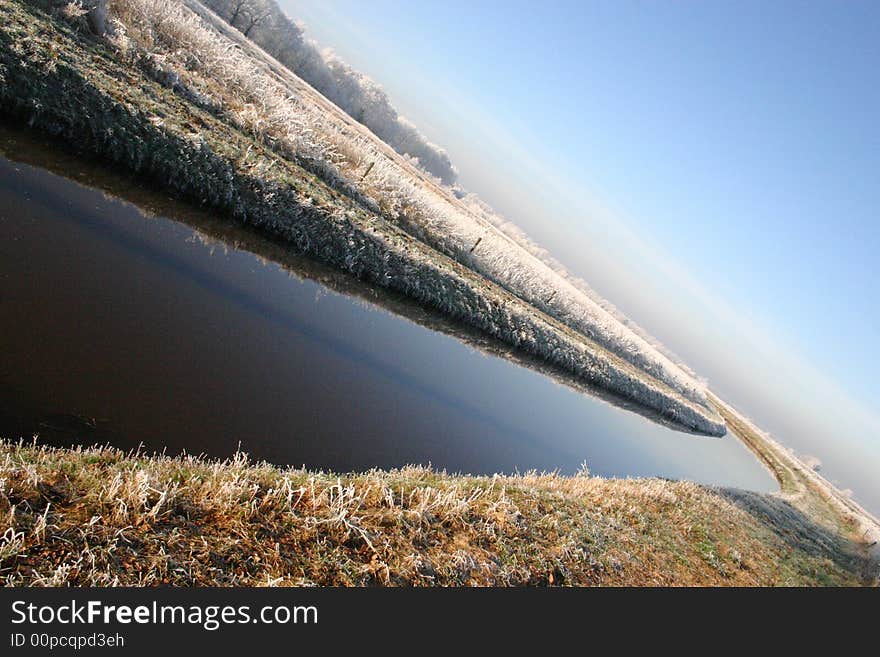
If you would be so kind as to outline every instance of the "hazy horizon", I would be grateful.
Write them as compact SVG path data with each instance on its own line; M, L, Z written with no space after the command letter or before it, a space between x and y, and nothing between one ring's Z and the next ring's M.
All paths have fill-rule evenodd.
M869 81L880 47L872 36L880 25L880 9L870 6L730 4L659 6L630 3L556 3L542 11L529 3L371 3L280 0L283 10L303 22L309 35L382 85L400 111L449 153L463 184L521 227L542 246L682 358L718 392L790 448L820 458L824 473L876 513L880 511L880 488L873 475L880 461L880 419L874 405L880 386L873 375L880 311L869 287L876 276L880 230L871 210L880 202L880 132L873 118L880 109L880 91Z

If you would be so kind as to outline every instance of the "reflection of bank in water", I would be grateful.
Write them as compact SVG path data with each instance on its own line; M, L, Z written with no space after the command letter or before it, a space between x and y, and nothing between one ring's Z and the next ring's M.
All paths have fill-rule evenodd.
M60 175L130 202L148 214L170 217L193 228L204 242L222 248L231 247L249 252L265 261L279 264L291 275L302 280L311 280L341 294L361 300L430 329L450 336L488 355L499 357L547 376L558 383L681 432L703 435L665 417L660 413L619 395L587 382L561 367L534 355L526 353L460 321L419 304L402 293L365 283L344 272L293 251L289 244L280 244L207 211L179 201L148 184L111 170L101 164L61 150L41 136L32 132L0 123L0 150L19 161L46 169Z
M578 393L536 370L573 382L546 365L408 301L289 252L286 247L120 179L90 170L80 161L59 162L56 154L53 169L137 202L137 206L33 166L0 159L4 241L0 241L0 282L6 302L0 308L0 332L9 337L8 348L0 352L0 435L16 438L40 434L41 442L57 445L109 443L119 447L228 456L240 446L256 459L344 471L420 463L455 471L490 474L535 469L574 472L585 460L593 472L609 476L661 476L765 490L773 487L763 470L737 441L694 438ZM19 141L13 149L23 156L29 149Z

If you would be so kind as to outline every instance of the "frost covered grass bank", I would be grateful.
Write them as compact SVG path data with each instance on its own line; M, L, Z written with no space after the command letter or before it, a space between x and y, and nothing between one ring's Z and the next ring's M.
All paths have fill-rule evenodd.
M722 418L701 401L705 394L689 385L687 376L670 364L667 377L641 365L645 354L625 340L613 341L598 330L577 329L577 321L546 306L565 296L562 284L549 278L544 288L538 271L519 268L519 260L500 251L487 254L483 263L516 262L494 274L474 259L482 243L501 238L485 233L477 249L453 246L460 235L452 218L470 227L463 215L422 212L412 199L433 189L432 204L452 203L455 198L404 161L281 66L251 54L250 45L233 41L180 3L167 0L120 0L110 4L109 33L94 36L84 16L56 3L0 0L5 20L0 29L0 111L158 183L181 196L216 209L366 281L394 289L569 372L583 380L638 403L683 428L720 436L725 430ZM530 303L529 289L548 293L543 303Z
M853 585L874 583L856 544L808 518L789 503L774 496L706 488L692 483L652 479L608 480L582 474L572 477L534 473L511 477L474 477L449 474L419 467L341 475L279 468L249 461L242 454L223 462L124 453L108 448L66 450L0 442L0 583L13 586L204 585L726 585Z
M513 223L505 219L475 195L446 185L424 172L437 170L417 159L400 157L375 136L393 145L401 140L392 136L397 115L384 92L374 82L342 62L330 52L322 52L268 0L235 1L211 0L205 3L239 29L229 29L203 8L199 0L182 0L208 24L245 50L253 62L260 63L278 77L286 91L308 108L317 108L320 119L309 126L326 143L334 143L342 157L335 162L340 171L410 233L465 265L476 270L534 306L545 311L698 402L706 404L705 390L692 372L666 355L665 349L535 243ZM268 15L271 23L260 23L254 33L257 42L266 46L296 71L304 74L351 116L355 117L371 130L367 131L337 111L329 111L323 98L239 34L243 27L240 14L234 19L236 9L242 8L254 15ZM421 140L404 136L403 141L408 144ZM244 33L251 23L244 21Z

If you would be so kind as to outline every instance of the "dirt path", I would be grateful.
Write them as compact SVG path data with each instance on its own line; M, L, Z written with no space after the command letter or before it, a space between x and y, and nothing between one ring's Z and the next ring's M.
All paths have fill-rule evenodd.
M780 490L776 495L804 513L818 524L841 535L854 544L864 559L864 583L871 585L880 585L880 520L844 494L817 472L808 466L777 442L761 431L729 405L710 394L710 400L724 419L730 429L759 459L770 471L780 484Z

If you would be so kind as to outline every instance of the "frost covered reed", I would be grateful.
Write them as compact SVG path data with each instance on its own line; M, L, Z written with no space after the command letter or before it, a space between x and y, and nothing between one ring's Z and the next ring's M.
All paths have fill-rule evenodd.
M634 400L684 428L721 436L725 430L722 419L704 404L700 386L573 285L425 175L271 59L203 7L194 12L195 0L118 0L111 4L110 28L105 37L116 57L115 65L71 32L10 38L4 47L8 83L0 91L6 110L139 173L146 174L179 193L221 209L359 277L399 291L613 393ZM129 76L147 76L174 94L159 94L145 83L118 85L119 69ZM88 111L77 113L56 94L61 87ZM27 26L11 21L6 30L26 32Z
M386 216L425 243L493 281L521 299L606 348L696 403L707 405L704 385L663 353L649 338L623 324L618 314L584 285L540 253L521 231L498 228L510 223L472 196L463 201L424 174L414 176L414 166L392 152L368 131L359 131L316 102L315 95L290 82L290 78L266 67L270 57L251 44L248 51L238 47L245 40L231 30L221 34L205 9L194 0L118 0L113 4L118 32L125 33L199 94L225 108L240 125L282 150L320 164L323 175L337 183L353 185Z

